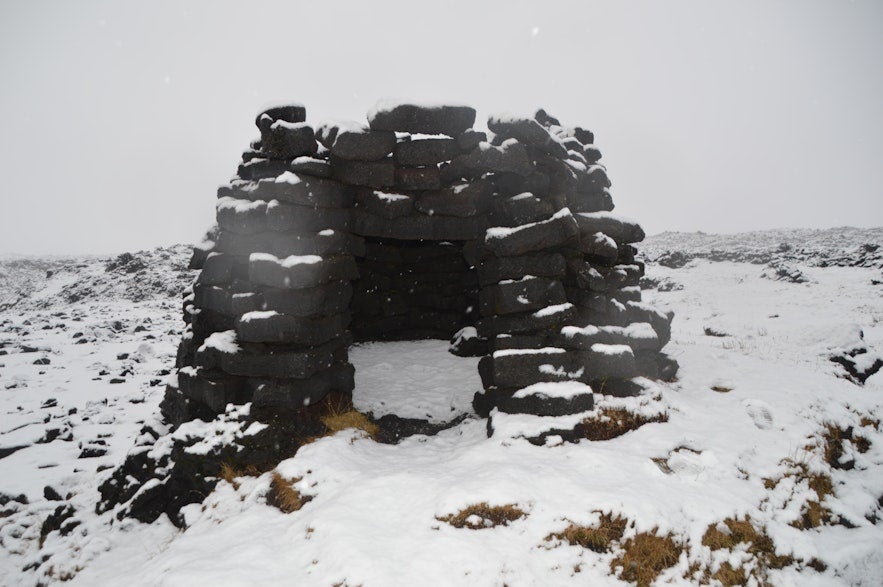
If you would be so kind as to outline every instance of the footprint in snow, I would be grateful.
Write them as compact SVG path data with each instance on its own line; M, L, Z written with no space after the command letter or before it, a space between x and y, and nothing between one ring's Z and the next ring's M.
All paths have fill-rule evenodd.
M760 400L749 400L742 401L747 413L757 428L764 430L771 428L773 424L773 418L772 413L768 404Z

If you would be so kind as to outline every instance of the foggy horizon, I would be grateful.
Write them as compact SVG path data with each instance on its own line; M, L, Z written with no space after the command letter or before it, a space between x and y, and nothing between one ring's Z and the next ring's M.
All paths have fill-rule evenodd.
M6 181L0 225L0 254L103 254L197 241L214 222L215 190L234 174L242 152L258 134L253 118L266 104L304 103L310 124L332 119L362 119L381 98L467 103L477 109L476 127L484 126L488 115L506 112L528 116L541 107L564 123L593 129L611 179L616 213L638 220L648 234L677 231L731 234L777 228L873 227L883 225L883 113L883 85L879 73L883 55L883 5L871 2L742 2L722 6L682 0L668 3L565 2L543 7L524 2L481 4L444 2L418 8L406 2L307 4L264 2L247 7L227 2L124 6L107 2L18 4L0 8L0 68L5 82L0 97L0 164Z

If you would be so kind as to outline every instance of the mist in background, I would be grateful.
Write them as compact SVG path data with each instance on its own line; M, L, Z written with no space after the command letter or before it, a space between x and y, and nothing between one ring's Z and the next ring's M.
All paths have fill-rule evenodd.
M782 227L880 226L883 221L883 3L874 1L604 2L408 2L8 2L0 6L0 162L0 253L109 253L198 240L214 220L215 190L234 174L242 152L258 134L253 117L264 105L304 102L311 124L339 118L360 120L380 98L465 102L478 108L478 126L492 113L531 114L541 106L566 124L592 128L613 184L615 212L638 219L649 234L667 230L729 232Z

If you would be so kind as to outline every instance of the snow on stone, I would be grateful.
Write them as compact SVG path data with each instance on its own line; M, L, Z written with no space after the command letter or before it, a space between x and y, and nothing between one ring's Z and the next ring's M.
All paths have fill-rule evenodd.
M399 201L406 200L410 199L410 196L402 194L391 193L375 190L373 193L378 199L389 202Z
M567 301L566 303L548 306L537 311L532 314L535 317L539 318L548 316L563 312L573 308L573 304Z
M226 330L228 331L217 332L213 333L206 338L203 344L199 347L198 351L204 351L208 349L214 349L226 354L234 354L238 352L240 348L236 341L236 334L235 330Z
M554 354L567 352L563 349L558 347L546 347L538 349L503 349L494 351L493 356L495 358L499 357L515 355L540 354Z
M388 113L401 106L409 106L411 105L426 109L440 109L447 106L460 107L467 107L469 105L453 102L416 101L407 99L384 98L377 101L374 107L369 110L366 117L370 121L377 117L380 113Z
M513 394L513 397L520 399L526 398L534 395L549 398L571 399L577 396L593 393L591 387L587 384L575 381L563 381L559 382L544 382L533 384L519 390Z
M590 346L591 352L612 356L633 355L633 352L630 346L618 344L611 344L595 343Z
M276 316L281 315L275 311L251 311L246 313L239 318L240 321L246 323L256 321L266 320Z
M491 227L486 230L486 239L501 238L505 237L530 227L538 225L545 224L563 217L571 216L570 208L563 208L551 216L549 219L521 225L514 227Z
M263 262L271 262L276 263L285 268L289 268L304 264L315 264L322 261L322 257L317 255L292 255L281 259L269 253L252 253L249 258L250 262L260 261Z

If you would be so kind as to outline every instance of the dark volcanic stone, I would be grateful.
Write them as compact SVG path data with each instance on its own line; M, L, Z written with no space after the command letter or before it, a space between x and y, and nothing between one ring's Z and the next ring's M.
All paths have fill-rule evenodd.
M542 308L547 306L565 303L567 300L564 288L560 281L530 276L517 280L506 280L494 285L489 285L482 288L479 295L479 305L482 315L487 316L525 312Z
M451 163L453 167L463 167L477 174L491 172L499 173L508 172L523 176L527 176L534 172L534 167L523 144L511 139L499 146L495 146L488 143L482 143L470 152L453 159Z
M304 379L248 379L247 383L253 404L257 408L267 408L289 410L296 410L320 402L329 392L351 393L354 388L354 369L352 365L344 362L335 364Z
M342 335L350 321L349 313L344 313L317 318L292 316L273 312L258 311L246 314L238 319L235 326L238 341L247 342L264 342L293 343L305 345L317 345Z
M383 188L396 184L396 172L395 165L392 160L370 161L361 161L349 160L331 157L332 175L335 179L347 184Z
M599 232L609 236L618 243L633 243L642 241L645 236L643 229L635 222L628 219L603 212L596 213L579 213L575 215L578 224L582 235L592 235Z
M424 214L463 217L475 216L485 213L489 206L493 192L493 184L486 180L478 180L473 182L457 184L441 190L426 191L420 195L415 204L415 208Z
M567 203L572 212L576 213L581 212L590 213L606 211L613 211L614 205L609 189L605 189L599 192L588 193L571 191L567 195Z
M407 190L439 190L442 186L441 176L439 170L436 166L422 167L395 168L394 177L396 187Z
M354 259L349 255L344 255L327 257L309 256L297 256L280 259L268 254L252 254L249 260L249 280L253 283L261 284L279 288L293 288L312 287L333 281L337 281L358 278L358 273Z
M484 239L484 248L496 256L517 256L530 252L543 250L561 246L570 241L578 234L577 222L567 209L555 213L549 220L533 223L510 229L506 228L499 228L489 229Z
M255 183L250 182L232 190L231 195L238 198L269 201L275 198L281 202L299 205L328 208L342 208L352 206L352 197L341 183L332 180L289 172L285 172L275 178L261 180Z
M357 234L369 237L376 237L406 240L470 240L479 238L487 229L488 225L486 219L481 216L476 216L463 218L439 216L416 215L388 219L366 213L357 208L353 212L353 224L354 230Z
M239 351L234 353L224 352L214 347L200 347L196 355L197 366L212 369L218 368L226 373L246 377L292 379L305 379L317 372L327 368L336 363L346 360L347 354L346 350L350 341L349 337L344 336L318 346L312 347L285 345L266 345L258 343L242 343Z
M544 311L545 309L530 313L512 314L484 317L477 322L476 328L480 336L490 339L502 334L537 333L548 335L554 334L562 324L566 323L576 315L576 308L571 304L564 304L556 308L552 307L555 311Z
M383 159L393 152L396 142L395 132L371 130L355 123L341 125L335 124L324 125L317 130L317 139L336 157L349 160L374 161Z
M390 190L385 191L369 189L359 189L356 194L356 199L357 207L372 215L390 219L408 215L412 213L414 208L413 199L410 195L406 194L395 193Z
M239 256L249 255L253 252L263 252L286 258L291 255L331 255L349 252L356 254L364 247L364 243L357 237L338 231L324 231L314 234L276 232L251 235L242 235L223 231L218 234L217 246L218 252ZM205 283L201 277L197 281Z
M492 116L488 120L488 128L499 137L504 139L513 138L537 148L558 158L566 158L567 150L559 138L553 135L535 119L513 117L509 116L497 117Z
M476 113L474 109L467 106L441 105L435 106L411 104L378 104L368 115L369 126L373 129L421 134L441 134L456 137L473 126Z
M488 354L489 350L489 343L487 339L480 337L474 327L464 327L455 333L450 342L449 351L452 354L463 357L479 357Z
M266 227L271 230L283 232L288 231L299 233L317 233L327 229L347 231L350 225L350 209L322 208L316 208L305 206L283 204L278 202L270 202L266 209Z
M460 150L457 140L450 138L429 138L408 140L400 142L395 145L394 156L397 162L406 166L418 166L433 165L450 160L459 154Z
M275 177L289 169L287 160L259 158L255 158L241 164L237 171L237 175L244 180L257 180L267 178Z
M313 129L305 123L290 123L279 119L261 130L261 151L271 158L290 160L298 156L316 154L317 146Z
M302 156L294 159L290 164L289 169L296 174L304 174L322 178L327 178L331 177L331 167L329 162L325 159L307 156Z
M520 391L510 395L501 394L496 405L501 412L517 414L517 413L547 416L561 416L589 411L594 408L594 398L591 387L587 387L586 392L573 395L569 397L557 397L545 395L540 391L519 395Z
M538 198L528 191L509 197L494 199L490 220L498 226L513 227L540 221L549 218L556 211L554 206L550 201Z
M477 273L480 285L486 285L509 279L519 279L527 275L556 278L563 278L566 273L566 264L563 255L556 254L539 254L497 258L491 257L480 262L477 268Z
M300 104L292 104L273 107L267 109L262 112L256 117L255 122L256 126L262 130L262 127L267 126L278 120L282 120L291 123L301 123L306 121L306 110L304 106Z
M458 148L463 152L467 152L471 151L483 142L487 142L487 134L480 131L476 131L472 129L468 129L461 134L457 139Z

